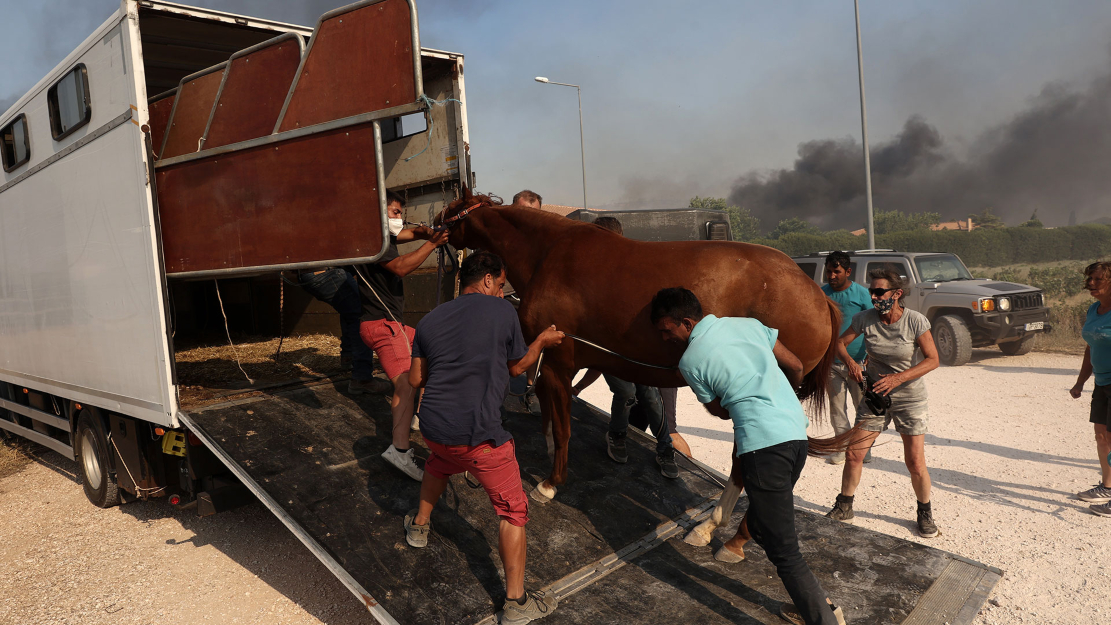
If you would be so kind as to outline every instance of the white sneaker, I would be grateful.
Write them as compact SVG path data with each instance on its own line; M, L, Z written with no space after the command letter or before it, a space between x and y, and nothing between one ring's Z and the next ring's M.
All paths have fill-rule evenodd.
M418 467L415 463L412 448L403 453L399 451L391 444L389 448L382 454L383 459L397 468L416 481L422 481L423 477L423 470Z

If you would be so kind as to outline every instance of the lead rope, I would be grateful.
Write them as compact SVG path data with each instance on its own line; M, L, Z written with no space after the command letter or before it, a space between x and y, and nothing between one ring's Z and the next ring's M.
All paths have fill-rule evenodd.
M238 351L233 342L230 335L230 330L227 317L223 305L218 283L218 280L214 279L214 283L218 299L219 305L225 325L225 328L230 346L232 347L238 367L250 384L254 385L255 381L248 375L242 366L239 356Z
M279 358L284 340L284 286L285 282L284 279L279 281L280 287L280 294L279 317L280 321L279 342L276 352L273 357L276 362Z

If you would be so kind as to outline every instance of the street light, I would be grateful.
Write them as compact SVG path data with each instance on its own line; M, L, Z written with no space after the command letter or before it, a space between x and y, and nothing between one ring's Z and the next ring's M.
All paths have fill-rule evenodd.
M870 169L870 156L867 131L866 109L861 39L859 17L859 0L854 0L856 24L859 81L862 127L862 137L864 152L865 181L866 185L868 249L875 249L874 219Z
M535 81L540 83L572 87L576 88L578 97L580 129L580 145L582 165L583 187L583 208L587 209L585 166L585 154L583 138L582 112L581 101L581 89L579 85L551 81L545 77L536 77Z

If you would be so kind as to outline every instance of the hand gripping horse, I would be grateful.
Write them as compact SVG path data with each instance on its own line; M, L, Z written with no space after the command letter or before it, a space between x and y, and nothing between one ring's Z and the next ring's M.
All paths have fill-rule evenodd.
M614 356L571 338L545 352L535 387L541 404L544 432L552 432L552 471L536 489L543 497L552 498L567 476L572 377L582 368L594 368L631 382L660 387L686 386L677 368L683 347L664 342L649 319L649 303L658 290L681 285L695 293L708 315L752 317L779 331L779 340L799 358L806 372L799 396L819 409L823 408L828 375L835 356L841 317L837 306L784 253L768 247L734 242L637 242L591 224L529 208L501 205L498 199L465 191L462 198L453 202L436 217L436 224L450 229L450 243L457 248L485 249L499 255L506 263L507 277L521 298L519 317L525 338L531 341L549 325L597 344L626 358ZM846 434L832 439L809 439L810 453L820 455L844 448ZM731 507L715 512L721 522L728 519ZM629 361L658 365L654 369Z

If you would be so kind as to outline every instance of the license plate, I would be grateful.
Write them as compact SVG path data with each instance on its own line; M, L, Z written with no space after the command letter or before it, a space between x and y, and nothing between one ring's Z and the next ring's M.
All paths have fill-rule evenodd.
M1025 324L1025 331L1040 330L1044 330L1044 322L1032 322Z

